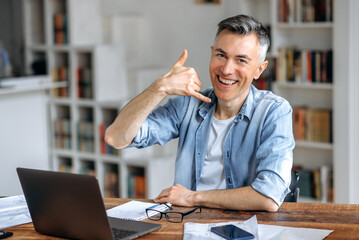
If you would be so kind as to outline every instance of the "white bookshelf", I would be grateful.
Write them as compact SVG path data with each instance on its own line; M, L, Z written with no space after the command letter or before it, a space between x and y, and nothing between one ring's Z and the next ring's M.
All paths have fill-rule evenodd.
M271 25L272 43L271 54L276 56L280 47L295 48L300 51L304 50L315 51L327 51L333 49L333 23L329 21L321 22L305 22L300 19L292 19L292 21L284 22L279 22L280 9L278 0L271 0ZM298 107L305 106L310 109L329 109L333 111L333 84L327 83L290 82L288 79L283 82L277 82L272 85L273 92L287 99L293 107ZM294 165L303 167L303 169L312 170L326 166L333 166L333 152L336 146L332 143L324 142L316 142L304 140L296 140L296 146L294 150ZM317 200L304 197L300 197L299 201L319 201ZM327 202L326 197L322 201ZM335 123L333 123L333 128L335 128ZM279 77L277 71L277 79ZM333 78L333 82L337 80ZM299 1L292 1L295 3Z
M74 173L93 174L97 176L103 195L108 197L105 185L110 173L114 173L117 179L115 185L115 197L128 197L128 176L132 174L144 175L146 186L146 198L155 198L163 188L172 186L174 178L174 154L155 146L142 150L134 149L116 150L104 145L102 137L104 128L103 124L111 123L128 100L138 90L130 90L129 82L127 55L138 58L138 53L134 56L136 42L130 42L130 37L123 39L128 24L134 27L132 36L136 36L137 40L142 33L141 29L142 19L132 16L111 19L102 17L101 6L102 2L98 0L78 0L74 1L60 0L23 0L24 10L26 68L28 73L32 73L31 64L34 60L43 59L46 63L46 73L58 84L67 84L67 89L61 89L53 92L49 101L50 105L49 127L50 131L50 151L51 159L49 163L49 168L56 171L69 171ZM58 33L55 34L55 14L59 14L66 19L63 30L66 36L64 42L55 42ZM103 40L104 20L106 20L110 31L116 29L108 39ZM134 68L136 60L132 59L130 67ZM137 35L135 27L139 27Z
M316 23L310 22L298 22L294 23L277 23L277 28L282 29L324 29L329 28L327 29L332 29L333 25L333 23L329 22L314 22Z
M268 0L264 1L258 0L243 0L231 3L231 9L229 12L233 15L240 13L252 15L266 25L270 25L271 35L271 47L268 53L269 58L277 56L278 49L282 47L295 48L299 50L312 50L325 51L331 49L335 52L336 45L333 42L333 32L336 25L332 22L307 22L299 21L279 22L278 17L278 6L279 0ZM306 106L312 109L332 109L334 118L337 113L335 107L335 88L333 83L310 83L288 82L287 79L284 81L277 81L271 84L271 90L275 93L287 99L293 107L302 106ZM304 140L296 141L296 146L294 150L294 164L310 170L322 167L324 165L333 165L335 174L336 170L334 154L336 150L337 136L334 132L338 127L334 120L333 127L333 143L316 142ZM317 200L300 197L298 201L319 201ZM334 177L334 185L337 185L338 178ZM336 61L334 61L333 66L335 73L336 65ZM333 82L337 81L333 74ZM337 201L336 191L334 201ZM300 2L296 0L292 2Z

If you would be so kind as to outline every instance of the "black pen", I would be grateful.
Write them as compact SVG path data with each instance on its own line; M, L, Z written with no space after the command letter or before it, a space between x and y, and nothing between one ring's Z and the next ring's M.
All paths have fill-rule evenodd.
M3 239L9 237L13 235L13 233L8 231L4 231L0 230L0 239Z

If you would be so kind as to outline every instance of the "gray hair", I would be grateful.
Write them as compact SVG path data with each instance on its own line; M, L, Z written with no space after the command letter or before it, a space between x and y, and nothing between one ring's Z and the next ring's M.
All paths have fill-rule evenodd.
M269 37L267 31L262 24L256 19L250 16L244 15L238 15L223 20L218 24L218 28L216 36L216 39L220 33L225 29L227 29L232 32L236 34L242 35L246 35L252 33L256 35L260 45L259 53L260 55L260 62L264 61L266 57L266 53L270 45Z

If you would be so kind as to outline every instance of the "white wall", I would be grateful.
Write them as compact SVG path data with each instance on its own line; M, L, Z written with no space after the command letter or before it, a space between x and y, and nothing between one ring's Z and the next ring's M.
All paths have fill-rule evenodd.
M357 92L359 88L357 70L359 49L358 45L359 39L359 29L358 31L359 16L356 11L359 7L359 1L355 0L350 0L346 1L335 1L334 12L335 21L334 32L334 62L335 66L334 77L335 80L334 85L335 96L334 115L335 126L334 133L336 141L335 143L334 160L335 198L337 203L359 203L359 189L358 185L359 179L359 150L358 146L359 140L359 129L358 125L359 115L359 108L357 103L359 102L359 96Z
M16 172L16 167L23 167L45 169L49 169L49 158L48 117L48 112L46 95L44 90L30 92L12 93L5 94L0 91L0 196L8 196L22 194L22 192Z
M202 82L204 89L210 86L210 82L208 70L208 66L210 58L210 47L214 40L218 22L224 18L239 13L234 9L241 8L239 3L244 1L225 1L221 4L196 4L194 0L153 0L149 1L145 0L105 0L103 6L103 13L104 17L114 16L119 17L129 15L137 15L143 17L144 26L142 26L143 32L141 35L144 38L142 42L143 46L139 46L139 50L143 48L143 64L146 65L166 67L168 71L177 60L181 54L184 48L188 49L189 56L185 65L190 66L195 68Z
M143 50L143 60L142 64L147 65L165 67L169 70L177 60L181 54L184 48L188 49L189 56L185 65L190 66L195 68L202 82L203 90L211 85L209 77L208 68L210 57L210 48L213 43L219 21L225 18L242 13L249 14L254 16L264 23L270 23L270 1L254 0L226 0L219 4L198 4L193 0L104 0L103 9L104 18L112 16L119 17L129 15L142 16L144 24L140 27L143 31L140 36L144 38L142 42L143 46L137 48Z

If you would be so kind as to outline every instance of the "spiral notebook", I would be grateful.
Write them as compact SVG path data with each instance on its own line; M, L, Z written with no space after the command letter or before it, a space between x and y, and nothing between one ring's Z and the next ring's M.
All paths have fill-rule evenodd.
M106 211L108 217L120 218L122 219L135 220L139 221L147 218L146 211L147 208L151 208L162 212L168 209L169 208L164 204L157 204L133 200L131 201L126 203L115 207L110 209ZM168 203L167 203L168 206L172 205Z

